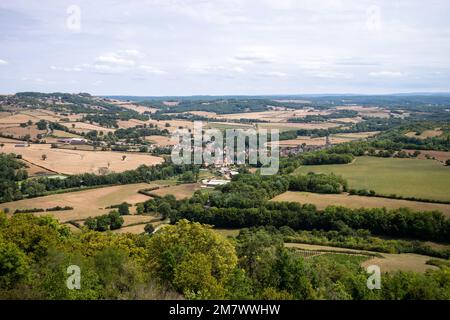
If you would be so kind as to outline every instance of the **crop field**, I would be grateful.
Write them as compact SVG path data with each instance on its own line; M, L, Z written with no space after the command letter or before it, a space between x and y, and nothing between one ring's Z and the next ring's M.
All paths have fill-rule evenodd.
M28 122L30 119L33 123L33 125L40 120L44 120L52 122L59 122L65 118L71 121L75 121L81 118L82 116L81 114L73 115L66 115L64 116L48 110L38 109L33 110L21 110L17 112L9 113L4 113L2 117L0 117L0 124L18 124Z
M357 106L339 106L335 108L338 110L349 110L356 111L361 116L368 117L372 117L387 118L390 116L390 112L388 110L378 107Z
M296 139L286 140L280 140L279 143L280 146L296 146L300 145L305 144L309 146L324 146L326 143L326 139L325 137L321 137L313 138L305 136L300 136ZM339 137L330 137L330 142L333 144L338 144L347 142L355 140L356 139L351 138Z
M98 131L102 131L105 133L112 132L116 130L111 128L106 128L98 125L82 122L61 122L61 124L74 131L78 133L78 134L85 133L95 130Z
M170 136L165 136L154 135L150 136L144 137L146 138L144 139L150 142L159 146L165 147L166 146L172 146L177 143L172 141Z
M191 197L195 192L196 191L200 189L201 185L202 184L196 183L192 183L194 184L182 184L168 187L155 190L151 192L151 193L161 197L171 194L175 196L177 200L180 200Z
M255 128L250 124L231 123L215 122L208 122L205 126L205 128L210 129L217 129L221 130L234 129L243 129L243 130Z
M123 202L134 204L148 200L150 197L138 193L139 190L155 186L153 184L140 183L135 184L107 187L52 195L22 200L0 204L0 209L9 208L11 213L18 209L22 209L41 208L45 209L57 206L71 206L75 210L35 213L38 215L53 215L61 222L65 222L75 220L83 220L91 216L96 216L108 213L112 209L106 209L106 207L119 204ZM137 216L140 218L126 218L129 219L155 218L147 216ZM135 208L130 208L130 211L133 212Z
M47 144L34 144L27 147L16 147L11 144L7 144L2 148L2 152L20 154L27 161L55 172L66 174L93 173L98 173L101 168L105 168L110 171L119 172L134 169L143 164L148 165L155 165L164 162L163 158L153 156L145 154L126 153L107 151L92 151L70 150L52 148ZM44 161L42 155L47 155ZM124 161L122 156L126 156Z
M281 132L286 131L290 131L302 129L326 129L340 126L339 124L330 122L312 123L290 123L284 122L286 123L258 123L258 128L263 129L277 129L281 131Z
M241 113L227 114L217 115L216 118L223 119L232 120L247 119L260 120L272 122L287 122L289 118L300 118L304 117L308 115L325 115L330 113L327 111L318 111L311 109L307 109L303 110L277 110L257 112Z
M361 262L361 266L365 268L370 265L379 265L381 272L400 271L426 272L428 270L436 270L438 267L426 264L427 261L435 258L428 256L408 253L404 254L395 254L381 253L369 251L350 249L338 247L315 245L296 243L285 243L286 247L292 248L303 251L324 252L347 255L350 253L364 256L366 253L368 258ZM381 257L375 257L372 255L378 255Z
M1 130L2 134L9 136L11 136L14 138L21 139L27 135L29 135L32 139L36 138L38 134L45 134L47 130L38 130L36 126L34 125L27 127L21 127L18 125L10 125L6 127L2 127Z
M81 138L81 136L68 132L59 130L54 130L52 134L52 136L53 136L57 138ZM46 140L48 140L47 138Z
M409 254L392 254L382 253L383 258L377 257L364 261L361 265L365 268L370 265L376 265L380 267L381 272L400 271L425 272L428 270L435 270L439 268L425 263L430 260L435 258L427 256L415 254L407 253Z
M12 139L8 138L0 137L0 143L6 144L7 143L14 144L23 143L23 141ZM1 152L1 148L0 150Z
M135 111L142 114L145 112L150 112L152 113L158 111L156 110L158 109L144 106L141 106L130 103L117 100L112 103L115 104L123 108Z
M417 150L421 152L420 153L417 158L420 159L427 159L427 154L429 157L430 158L434 158L439 161L444 162L449 159L450 159L450 152L448 151L444 151L424 150ZM411 150L405 149L404 151L408 153L412 153L416 150Z
M24 160L21 161L27 166L25 169L30 177L37 176L43 176L54 175L55 173L45 168L43 168L31 163Z
M170 132L173 132L180 128L189 128L189 129L193 127L193 122L185 120L160 120L162 121L151 119L147 121L143 121L134 119L131 119L126 121L118 121L119 127L125 129L134 127L139 126L143 126L144 124L148 125L152 125L158 128L162 129L166 129ZM165 127L166 123L170 125L169 127Z
M392 199L373 197L362 196L342 194L322 194L303 192L293 192L289 191L275 197L270 201L275 201L296 202L304 204L307 203L314 204L319 209L324 209L329 206L336 205L355 209L360 208L380 208L384 207L388 209L395 209L405 207L417 211L442 211L446 216L450 217L450 205L445 204L429 203L414 201Z
M347 133L343 133L332 135L331 138L335 137L338 138L343 138L355 140L364 139L375 136L375 135L379 133L379 131L372 131L370 132L363 132Z
M405 134L406 136L415 138L420 139L422 140L427 138L438 137L442 135L443 131L440 130L440 129L437 129L433 130L426 130L422 132L418 135L416 135L416 132L409 132Z
M446 167L435 161L412 159L386 158L369 157L358 157L351 164L335 165L303 166L299 167L295 172L300 173L316 172L317 173L334 173L342 176L348 180L349 188L360 189L375 190L378 194L389 195L394 194L403 196L448 201L450 200L450 167Z

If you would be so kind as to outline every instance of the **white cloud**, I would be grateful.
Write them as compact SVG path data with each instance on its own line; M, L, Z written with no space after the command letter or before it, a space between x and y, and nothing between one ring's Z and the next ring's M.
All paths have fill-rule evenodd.
M372 77L382 77L391 78L400 77L404 76L404 73L396 71L379 71L375 72L371 72L368 74Z
M318 78L333 79L350 79L354 76L352 74L348 73L339 72L333 71L323 70L319 71L310 72L306 73L310 76Z
M6 65L9 63L7 61L0 59L0 65Z
M83 70L81 67L60 67L52 65L50 68L52 70L58 71L71 72L79 72Z
M78 34L69 34L61 26L61 21L53 18L63 11L60 6L25 5L23 1L4 0L15 15L0 12L0 58L14 57L7 66L4 60L0 60L0 81L4 90L15 91L26 89L21 77L34 78L39 75L58 84L57 88L41 86L49 91L60 89L114 93L160 94L195 93L246 93L250 94L328 92L392 92L423 91L443 89L450 92L450 42L449 1L433 1L426 6L419 0L398 1L378 0L347 1L339 0L163 0L133 1L131 5L122 1L114 1L113 6L104 0L83 3L83 30ZM105 83L92 89L90 85L100 78ZM77 79L77 85L71 86L70 79ZM59 49L58 55L53 51L57 45ZM120 82L115 75L121 75Z
M139 68L138 69L142 70L148 73L161 75L164 74L168 73L160 69L156 68L152 66L146 65L141 65L137 67Z
M133 60L125 58L120 55L116 53L109 53L98 57L95 59L99 62L123 66L131 66L135 65L136 62Z
M270 72L261 73L261 75L271 77L279 77L281 78L289 76L287 73L276 71L268 71Z

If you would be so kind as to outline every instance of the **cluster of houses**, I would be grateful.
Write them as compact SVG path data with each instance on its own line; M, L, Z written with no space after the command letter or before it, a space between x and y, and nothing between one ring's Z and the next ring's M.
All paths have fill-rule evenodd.
M326 149L331 147L332 145L329 136L325 136L325 144L323 145L309 145L305 143L304 143L297 145L280 145L280 155L283 156L295 155L300 153L316 151Z
M85 145L89 142L85 139L81 138L60 138L62 139L58 139L57 142L60 143L74 145Z

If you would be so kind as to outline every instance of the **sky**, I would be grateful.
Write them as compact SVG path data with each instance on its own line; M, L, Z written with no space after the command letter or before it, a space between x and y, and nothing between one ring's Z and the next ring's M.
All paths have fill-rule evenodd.
M180 95L243 95L353 93L379 94L413 92L450 92L450 0L386 0L381 1L347 0L167 0L118 1L42 0L37 1L0 0L0 94L24 91L56 92L87 92L97 95L130 95L153 96Z

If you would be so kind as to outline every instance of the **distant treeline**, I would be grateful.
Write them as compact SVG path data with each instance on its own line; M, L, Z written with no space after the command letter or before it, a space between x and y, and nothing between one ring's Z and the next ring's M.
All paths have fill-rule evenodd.
M188 171L193 172L198 171L198 167L191 165L175 165L171 163L165 163L153 166L148 166L142 165L134 170L130 170L120 173L112 173L103 175L99 175L88 173L76 175L72 175L64 178L54 178L42 177L33 179L29 179L25 169L25 164L19 161L14 154L0 154L0 202L7 202L21 199L25 197L36 197L54 191L87 187L108 185L137 183L170 178Z

